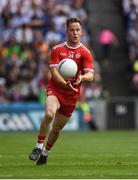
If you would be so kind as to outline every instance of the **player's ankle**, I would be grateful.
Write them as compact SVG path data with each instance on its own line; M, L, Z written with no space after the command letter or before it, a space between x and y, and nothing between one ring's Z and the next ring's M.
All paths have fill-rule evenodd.
M39 133L37 139L39 140L37 142L40 144L44 143L46 137L47 136Z
M40 149L43 149L43 143L36 143L36 147Z

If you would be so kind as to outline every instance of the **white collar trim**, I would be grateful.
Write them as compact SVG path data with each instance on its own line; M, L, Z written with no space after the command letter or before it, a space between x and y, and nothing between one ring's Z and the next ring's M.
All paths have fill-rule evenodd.
M65 44L68 48L72 49L76 49L80 47L81 45L82 47L82 43L80 43L77 47L73 47L68 45L66 41Z

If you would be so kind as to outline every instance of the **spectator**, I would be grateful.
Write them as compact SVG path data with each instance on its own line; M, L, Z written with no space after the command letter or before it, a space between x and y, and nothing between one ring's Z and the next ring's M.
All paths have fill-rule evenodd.
M1 77L0 78L0 103L3 103L9 101L8 92L6 86L6 82L5 78Z
M98 35L98 42L100 45L102 49L102 56L101 58L104 63L108 63L108 61L110 58L111 48L112 46L116 46L118 45L118 41L117 38L111 29L107 28L103 28Z
M83 119L86 126L86 128L90 129L91 130L97 130L97 125L96 127L94 112L92 108L90 106L86 98L85 93L85 89L83 85L82 86L80 94L80 97L76 107L81 109L83 113Z
M135 60L135 59L138 55L138 19L135 23L135 24L134 28L129 29L128 32L128 38L127 36L129 51L129 58L131 61Z
M50 47L52 47L52 46L57 44L61 42L64 42L62 41L66 38L64 37L62 37L62 36L58 30L56 30L54 22L52 25L51 23L51 26L49 30L46 34L45 37L45 41L48 42Z
M136 59L133 63L133 74L132 81L134 86L134 90L136 93L137 95L138 93L138 59Z

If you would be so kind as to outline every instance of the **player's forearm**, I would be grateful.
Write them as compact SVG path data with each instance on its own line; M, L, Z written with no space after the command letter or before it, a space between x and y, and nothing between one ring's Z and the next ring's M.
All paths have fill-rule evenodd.
M51 72L52 76L52 80L53 78L55 82L63 86L66 85L66 81L62 78L58 72L54 71L55 72Z
M88 72L83 75L81 75L81 81L93 81L94 77L94 72Z
M62 75L61 77L59 73L58 73L57 69L52 69L51 72L52 76L52 80L53 78L55 82L64 87L68 89L73 91L78 92L78 89L74 88L70 82L71 81L66 82L62 77Z

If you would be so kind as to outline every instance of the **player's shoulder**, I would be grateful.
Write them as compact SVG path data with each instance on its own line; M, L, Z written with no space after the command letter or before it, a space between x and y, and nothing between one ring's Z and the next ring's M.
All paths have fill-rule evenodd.
M81 47L83 51L88 53L91 54L91 51L83 44L82 43Z
M61 43L57 45L56 45L51 49L55 50L61 48L65 46L65 42L64 42L62 43Z
M81 46L85 54L91 54L93 58L93 59L97 59L96 58L94 51L92 49L88 49L83 43L82 46Z

